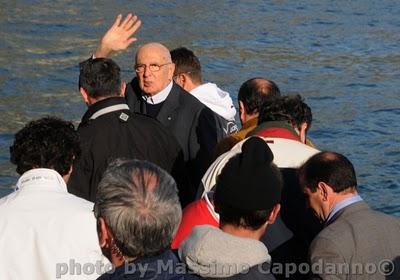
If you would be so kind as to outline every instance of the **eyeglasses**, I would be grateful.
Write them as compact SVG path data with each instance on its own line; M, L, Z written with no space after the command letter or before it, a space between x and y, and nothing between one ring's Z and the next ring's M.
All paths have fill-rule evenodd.
M143 73L145 71L146 67L152 72L156 72L160 70L161 68L162 67L166 65L171 64L171 62L167 62L169 63L161 64L151 64L147 65L143 64L135 65L135 71L138 73Z

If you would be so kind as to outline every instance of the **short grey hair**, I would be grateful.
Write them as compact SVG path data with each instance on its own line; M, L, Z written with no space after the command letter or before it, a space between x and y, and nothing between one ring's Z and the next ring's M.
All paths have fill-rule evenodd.
M136 160L123 161L118 160L110 164L99 184L94 210L96 217L102 217L113 233L116 244L124 256L133 257L152 256L157 255L169 248L180 223L182 212L178 196L178 191L174 179L165 171L156 165L146 161Z

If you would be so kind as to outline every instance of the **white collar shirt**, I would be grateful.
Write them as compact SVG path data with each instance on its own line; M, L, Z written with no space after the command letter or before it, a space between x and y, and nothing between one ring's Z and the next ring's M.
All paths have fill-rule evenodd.
M164 89L152 96L144 95L142 95L142 97L145 101L146 103L155 105L161 103L165 101L169 94L172 88L173 84L172 80Z

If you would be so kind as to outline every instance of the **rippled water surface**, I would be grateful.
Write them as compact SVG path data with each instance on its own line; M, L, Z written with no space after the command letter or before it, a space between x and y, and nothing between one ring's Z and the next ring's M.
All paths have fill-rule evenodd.
M400 216L400 101L398 97L400 85L400 4L395 1L238 1L85 1L2 1L0 15L0 195L7 193L18 177L9 161L9 147L15 132L27 122L45 115L55 115L78 122L85 109L77 90L78 62L88 57L94 49L101 35L113 21L117 14L133 11L139 15L143 22L136 45L151 41L160 41L170 48L185 46L194 50L201 60L206 80L216 82L236 99L238 89L241 83L251 77L264 76L276 81L283 92L290 94L301 93L312 108L314 120L310 135L320 149L334 150L346 154L355 165L362 195L374 208ZM128 50L114 57L124 70L124 79L131 79L135 45Z

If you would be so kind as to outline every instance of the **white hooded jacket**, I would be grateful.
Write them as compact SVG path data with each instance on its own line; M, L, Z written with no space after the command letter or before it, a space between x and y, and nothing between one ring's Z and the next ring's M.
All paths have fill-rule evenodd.
M228 92L226 92L219 88L216 84L212 83L206 83L197 87L190 91L190 93L206 106L219 115L228 121L235 121L236 110L232 100Z

